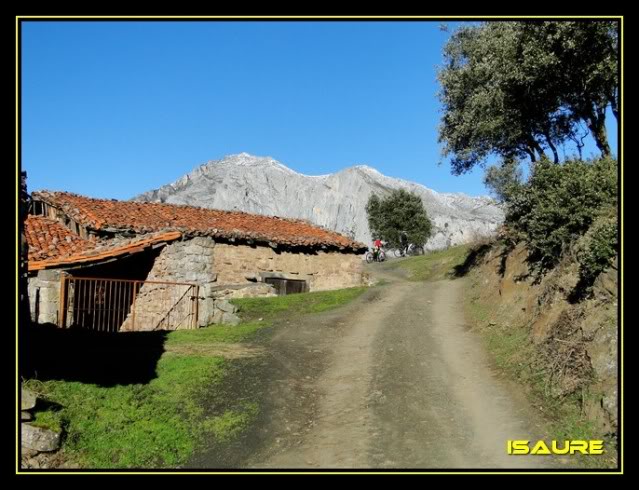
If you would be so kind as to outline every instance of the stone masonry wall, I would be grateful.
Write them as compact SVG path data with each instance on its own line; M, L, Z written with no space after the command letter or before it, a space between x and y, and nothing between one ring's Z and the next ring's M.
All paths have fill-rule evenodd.
M146 280L186 282L191 282L203 285L215 282L216 278L212 259L215 243L211 238L203 237L198 237L187 240L174 242L166 246L155 261L154 265Z
M213 269L217 272L217 284L240 284L262 280L262 274L277 274L284 278L304 280L308 281L310 291L329 290L363 285L363 261L360 255L320 251L315 254L305 253L296 253L284 251L279 253L270 247L223 244L217 244L213 256Z
M189 240L174 242L165 246L157 258L148 276L146 281L160 281L194 283L200 285L198 296L202 297L215 283L216 275L212 268L213 263L212 256L215 244L212 239L204 237L197 237ZM162 329L190 328L188 314L190 310L190 297L194 291L189 291L188 286L178 286L146 283L141 288L136 298L135 309L135 322L131 314L127 317L120 330L125 331L135 330L140 331ZM199 314L206 316L207 312L203 311ZM167 317L169 311L171 316Z
M60 275L59 271L53 270L41 270L34 276L28 277L28 293L30 306L30 310L32 321L39 323L56 323L58 316L60 285ZM36 319L36 309L38 310L38 316ZM38 303L36 308L36 302Z
M164 247L157 258L147 278L148 281L184 282L199 284L198 325L203 326L213 323L235 321L221 301L230 298L274 294L274 289L263 282L265 276L304 280L308 282L308 291L329 290L363 285L363 261L359 255L334 252L298 253L283 251L279 253L271 247L215 243L211 238L197 237L192 239L170 243ZM191 293L186 293L188 286L167 286L147 283L140 289L135 306L135 325L131 313L121 327L120 331L164 329L166 325L161 323L178 299L183 298L172 311L170 320L173 328L190 328L187 317ZM32 318L40 323L57 322L59 299L60 271L47 270L29 278L29 295ZM36 292L39 288L39 317L35 319L36 305Z
M186 282L199 284L198 326L205 326L213 323L237 321L221 300L232 297L253 296L259 294L274 295L273 288L262 283L265 275L308 281L309 291L316 291L358 286L363 284L363 262L360 256L335 252L301 253L285 252L277 253L272 247L215 243L211 238L199 237L172 243L163 248L146 280L153 281ZM162 327L159 323L180 293L171 294L170 290L178 291L182 289L160 285L144 284L136 300L134 330L151 330ZM127 319L120 330L132 330L132 318ZM173 328L190 328L186 323Z

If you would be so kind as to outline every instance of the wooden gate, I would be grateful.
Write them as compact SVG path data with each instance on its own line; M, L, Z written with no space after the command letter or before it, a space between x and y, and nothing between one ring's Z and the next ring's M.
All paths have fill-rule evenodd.
M190 283L78 277L61 275L59 326L64 327L74 326L97 331L110 332L144 330L168 330L197 328L199 285Z

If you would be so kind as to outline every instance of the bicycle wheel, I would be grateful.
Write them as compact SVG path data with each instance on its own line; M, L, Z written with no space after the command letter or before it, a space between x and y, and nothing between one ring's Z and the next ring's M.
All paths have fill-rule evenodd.
M421 246L414 246L411 251L411 255L416 256L420 255L424 255L424 248Z
M378 257L378 261L381 262L385 261L386 256L384 251L380 251Z
M402 251L401 249L395 249L394 252L395 257L399 257L398 258L403 256Z
M372 252L367 252L365 256L365 258L367 263L371 263L374 261L374 257Z

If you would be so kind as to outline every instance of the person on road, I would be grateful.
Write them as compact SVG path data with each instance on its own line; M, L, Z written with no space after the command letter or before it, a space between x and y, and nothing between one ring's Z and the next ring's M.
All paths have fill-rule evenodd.
M407 231L402 230L399 237L400 239L401 250L402 256L406 256L408 249L408 236L406 232Z
M373 250L374 252L375 259L377 259L378 258L383 245L381 239L377 238L374 242Z

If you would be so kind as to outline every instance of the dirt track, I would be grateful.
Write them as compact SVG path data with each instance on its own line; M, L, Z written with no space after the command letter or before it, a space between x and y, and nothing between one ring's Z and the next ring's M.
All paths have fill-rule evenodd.
M497 378L491 368L477 335L466 328L461 303L462 279L423 283L410 282L398 276L387 275L385 285L374 288L346 307L330 313L307 317L278 326L269 340L267 352L253 368L255 378L250 386L259 393L263 408L255 429L231 447L201 455L193 464L200 467L295 468L319 469L328 468L416 468L535 468L550 464L547 458L506 455L506 440L541 438L533 421L536 417L517 388Z

